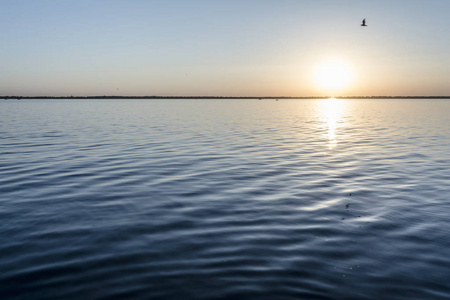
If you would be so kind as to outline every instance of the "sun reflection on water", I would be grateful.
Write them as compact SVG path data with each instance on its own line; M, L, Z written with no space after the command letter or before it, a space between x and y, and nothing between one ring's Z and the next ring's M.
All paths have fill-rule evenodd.
M328 98L330 99L325 99L321 100L320 105L320 113L323 120L327 124L328 146L329 150L333 149L337 146L338 142L336 132L338 128L339 120L341 116L343 108L343 101L338 99L332 98Z

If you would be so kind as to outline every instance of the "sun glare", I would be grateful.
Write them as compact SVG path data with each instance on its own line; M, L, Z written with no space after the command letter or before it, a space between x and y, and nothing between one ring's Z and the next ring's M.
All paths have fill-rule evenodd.
M322 119L326 125L327 130L326 130L328 138L328 149L331 150L337 146L338 142L336 131L338 130L340 121L344 108L344 101L337 99L332 98L328 99L324 99L319 102L320 107L319 108Z
M318 66L315 73L315 81L320 89L326 92L336 92L340 91L345 88L350 84L352 77L351 71L347 64L343 62L339 61L328 61Z

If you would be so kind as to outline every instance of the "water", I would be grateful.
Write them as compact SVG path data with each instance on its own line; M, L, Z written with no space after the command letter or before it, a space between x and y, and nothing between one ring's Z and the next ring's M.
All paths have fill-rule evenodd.
M0 299L410 299L450 299L450 201L450 101L439 100L323 100L14 100L0 101Z

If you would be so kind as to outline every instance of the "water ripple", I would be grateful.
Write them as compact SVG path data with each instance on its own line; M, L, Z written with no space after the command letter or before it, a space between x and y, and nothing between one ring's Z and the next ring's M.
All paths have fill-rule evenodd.
M190 101L184 100L162 101L26 101L1 103L0 186L0 299L99 299L122 298L146 299L366 299L449 299L450 291L446 278L450 275L448 203L450 171L450 124L446 118L450 102L444 101L323 100L258 101ZM335 115L327 107L342 106Z

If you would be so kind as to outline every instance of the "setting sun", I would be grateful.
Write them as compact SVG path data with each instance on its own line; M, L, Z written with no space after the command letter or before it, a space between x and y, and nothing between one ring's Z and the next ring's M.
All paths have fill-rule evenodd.
M327 61L318 66L315 73L315 81L319 88L325 91L330 92L335 92L341 90L345 88L350 84L352 77L351 71L347 64L341 61Z

